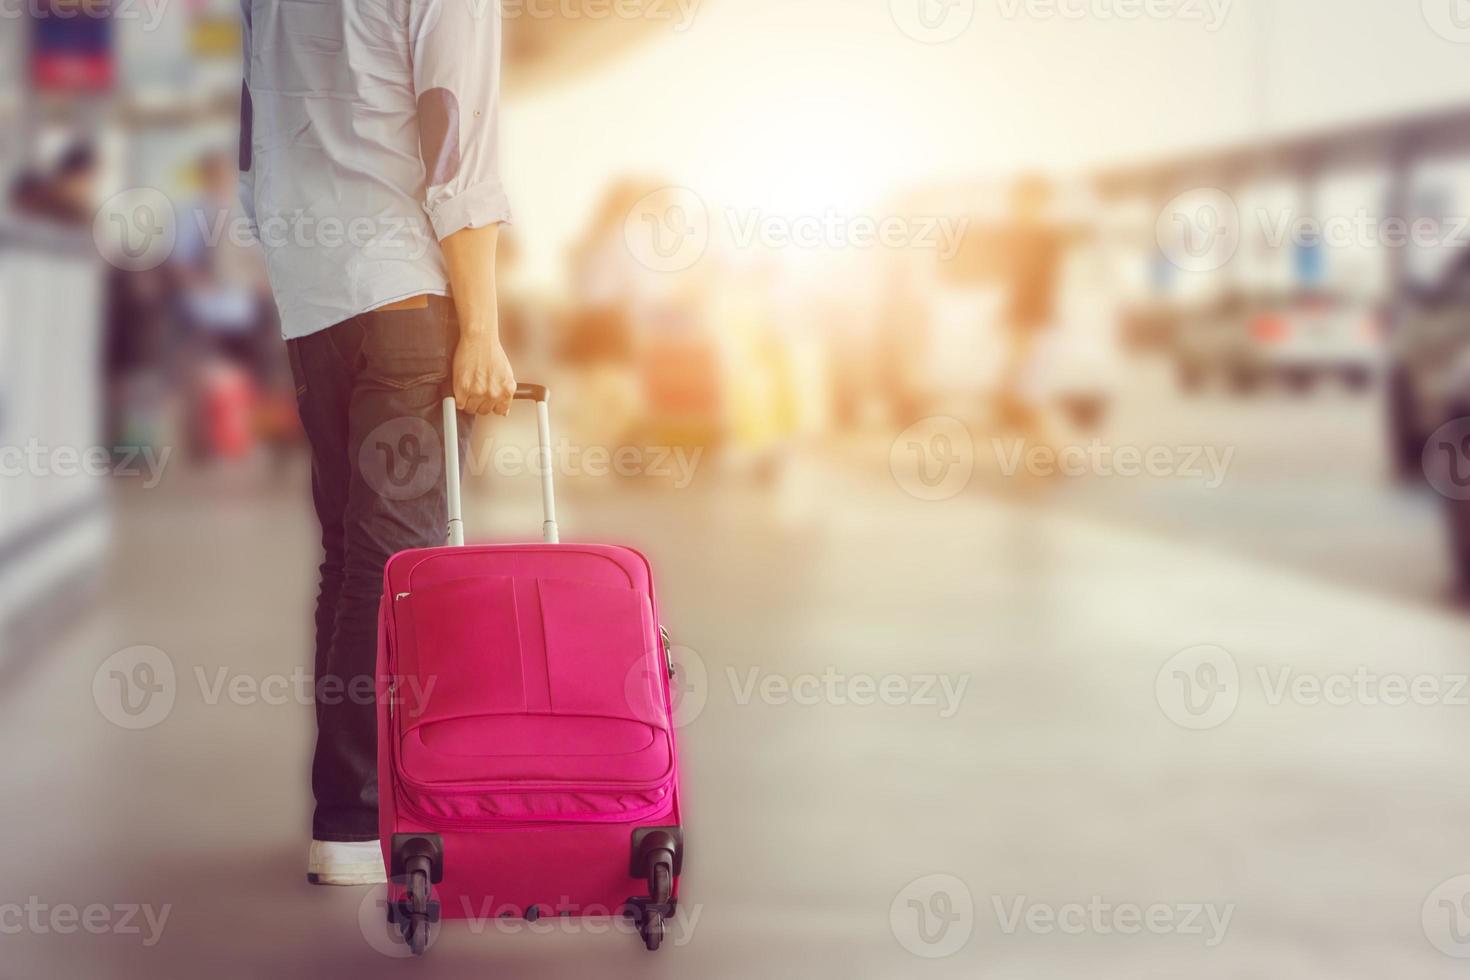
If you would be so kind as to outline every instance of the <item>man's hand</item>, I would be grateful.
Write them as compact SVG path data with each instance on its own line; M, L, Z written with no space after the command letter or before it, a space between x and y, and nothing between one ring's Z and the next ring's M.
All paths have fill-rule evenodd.
M477 415L489 414L507 415L517 387L511 366L497 336L476 336L467 333L461 336L454 358L453 373L453 391L459 410Z
M516 389L516 381L499 339L495 272L498 223L478 228L466 228L446 238L441 242L460 325L461 333L453 364L453 389L458 408L466 413L507 415Z

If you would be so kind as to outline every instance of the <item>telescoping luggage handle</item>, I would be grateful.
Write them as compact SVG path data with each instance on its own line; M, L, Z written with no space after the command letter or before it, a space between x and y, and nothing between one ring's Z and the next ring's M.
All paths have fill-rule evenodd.
M544 520L543 525L543 540L547 543L557 543L559 539L555 513L552 456L548 401L549 393L545 385L519 384L514 399L534 401L536 405L538 440ZM464 546L457 425L457 407L453 396L444 398L442 405L444 421L446 470L448 505L448 543L454 547Z

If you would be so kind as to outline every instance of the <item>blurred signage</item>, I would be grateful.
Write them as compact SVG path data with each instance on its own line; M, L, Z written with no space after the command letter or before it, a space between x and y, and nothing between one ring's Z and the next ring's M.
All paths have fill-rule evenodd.
M201 59L214 58L232 59L238 57L242 49L242 39L238 15L224 16L213 14L198 14L193 19L190 31L190 45L192 53Z
M32 83L39 90L75 93L102 91L111 88L115 77L115 65L112 23L112 0L32 0L28 5L32 18L30 69Z

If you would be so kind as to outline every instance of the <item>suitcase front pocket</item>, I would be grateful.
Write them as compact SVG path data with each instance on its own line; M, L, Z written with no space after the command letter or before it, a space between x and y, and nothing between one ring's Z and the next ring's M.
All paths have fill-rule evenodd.
M521 633L516 609L517 580L507 576L452 580L411 594L404 599L412 620L413 650L402 653L397 673L413 678L416 683L400 683L404 728L469 716L522 712L526 707Z
M661 710L662 698L656 647L652 644L651 611L643 595L635 590L561 579L538 579L537 584L540 597L547 674L552 712L559 715L573 714L635 720L666 729L666 712Z
M389 703L389 751L394 795L405 812L433 827L490 827L523 822L632 822L665 813L673 797L676 775L664 672L650 595L607 576L600 582L532 575L512 566L510 576L476 575L405 583L413 590L393 598L397 634L413 639L400 650L388 647L397 698ZM426 690L415 698L414 684Z

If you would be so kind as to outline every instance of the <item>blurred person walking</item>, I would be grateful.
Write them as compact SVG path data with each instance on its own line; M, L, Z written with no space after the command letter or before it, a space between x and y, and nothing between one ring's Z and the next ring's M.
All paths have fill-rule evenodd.
M243 216L236 192L235 162L222 152L203 154L195 168L201 192L197 201L182 210L170 264L177 320L182 327L178 363L189 408L186 415L188 443L193 457L200 460L245 454L254 446L253 414L267 382L277 344L273 336L277 329L261 251L241 230Z
M1030 441L1045 441L1046 432L1037 394L1036 359L1040 336L1053 324L1056 306L1057 283L1067 236L1047 220L1053 191L1048 181L1037 174L1020 177L1011 191L1011 221L1003 233L1006 305L1005 320L1009 346L996 397L996 416L1000 428Z
M377 639L376 620L385 561L398 551L443 544L447 504L439 400L451 388L462 413L461 443L475 414L507 414L516 382L499 338L494 270L498 227L511 216L498 170L498 110L501 33L499 7L448 0L390 0L374 3L308 4L242 0L245 55L239 170L241 198L255 234L263 243L313 460L313 493L324 549L315 621L317 743L311 772L315 806L307 879L320 884L356 884L385 880L378 835L375 709L372 696Z
M277 329L264 262L258 247L238 232L241 207L237 197L237 177L234 163L225 153L206 153L196 165L202 193L179 224L172 260L180 289L179 303L187 331L211 352L237 363L258 380L263 379L270 356L266 333Z

